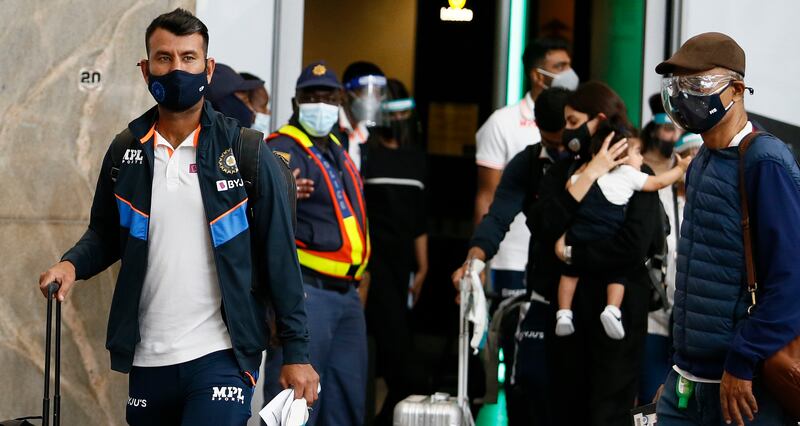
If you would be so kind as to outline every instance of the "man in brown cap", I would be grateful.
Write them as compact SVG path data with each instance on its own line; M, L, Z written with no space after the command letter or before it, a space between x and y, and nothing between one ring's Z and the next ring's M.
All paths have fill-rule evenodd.
M791 424L777 401L765 388L759 376L761 364L800 334L800 263L795 261L800 233L800 172L791 152L782 141L769 134L754 133L744 106L745 85L745 53L734 40L722 33L704 33L691 38L668 60L658 65L655 71L665 76L662 83L662 98L666 111L674 122L686 130L703 136L704 145L688 170L686 203L678 251L674 319L674 368L667 378L657 409L659 425L705 425L726 423L768 425ZM757 304L748 315L748 308L753 302L747 289L739 188L739 144L751 146L744 155L744 184L748 200L755 268L758 279Z

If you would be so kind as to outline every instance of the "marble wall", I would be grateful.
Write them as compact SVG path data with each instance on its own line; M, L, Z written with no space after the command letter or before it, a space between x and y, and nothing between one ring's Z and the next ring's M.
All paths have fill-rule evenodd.
M179 6L193 11L195 0L0 0L0 209L0 399L0 419L41 413L45 302L36 288L39 273L53 263L84 233L101 159L115 133L153 104L135 64L144 56L144 30L153 17ZM62 409L64 425L123 425L127 391L127 376L110 371L108 354L104 347L106 324L116 267L76 287L63 308Z

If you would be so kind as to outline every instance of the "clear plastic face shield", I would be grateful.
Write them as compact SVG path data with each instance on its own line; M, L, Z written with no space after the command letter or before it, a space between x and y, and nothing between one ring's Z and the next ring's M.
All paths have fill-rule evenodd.
M346 89L350 99L350 109L354 117L358 122L362 122L368 127L374 127L382 124L383 117L382 110L382 102L385 100L387 80L384 76L370 75L355 78L345 84Z
M415 144L417 140L415 125L416 121L414 114L415 102L413 98L403 98L384 101L381 106L383 118L383 122L381 126L381 130L385 139L394 139L402 146L407 146Z
M669 98L677 96L679 92L685 92L690 95L703 96L711 95L721 92L731 81L742 80L741 76L730 74L724 75L679 76L674 76L664 77L662 81L662 100L665 91Z
M665 110L674 123L683 129L691 132L701 134L715 126L732 106L734 102L730 101L727 105L723 105L720 96L735 81L742 81L742 76L732 72L728 74L691 76L671 76L663 78L661 96ZM752 89L748 88L752 93Z
M390 123L394 121L401 121L410 118L415 106L415 102L413 98L405 98L403 99L399 99L382 102L381 110L382 110L384 123Z

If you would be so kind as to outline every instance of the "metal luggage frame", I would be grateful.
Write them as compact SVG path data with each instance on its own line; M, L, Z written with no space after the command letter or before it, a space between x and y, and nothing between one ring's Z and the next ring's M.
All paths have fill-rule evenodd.
M476 426L470 408L470 404L467 393L468 375L469 341L469 327L467 317L467 313L472 302L470 297L468 288L466 275L460 282L459 287L461 303L459 305L459 320L458 353L458 373L457 402L462 411L462 425L467 426Z
M46 329L45 352L44 379L42 422L42 426L48 426L49 422L49 402L50 393L49 389L50 381L51 347L52 321L52 309L53 299L56 299L55 319L55 370L52 426L60 426L61 413L60 410L60 376L61 354L61 302L57 300L56 295L59 289L60 285L54 282L48 285Z

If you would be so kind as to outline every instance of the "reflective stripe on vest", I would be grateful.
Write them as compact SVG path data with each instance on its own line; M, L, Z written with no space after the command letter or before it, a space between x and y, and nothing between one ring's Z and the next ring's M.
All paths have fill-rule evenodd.
M354 185L359 208L362 215L361 219L362 229L347 193L345 184L331 164L303 131L291 125L286 125L279 129L277 133L290 137L298 143L314 161L321 170L331 197L331 202L337 217L342 241L342 245L337 251L318 251L305 248L301 248L302 243L298 241L298 258L300 264L322 274L338 278L360 280L366 267L371 249L370 239L367 230L363 196L356 169L346 152L343 152L345 159L344 166ZM333 142L341 146L337 138L331 133L330 137Z

